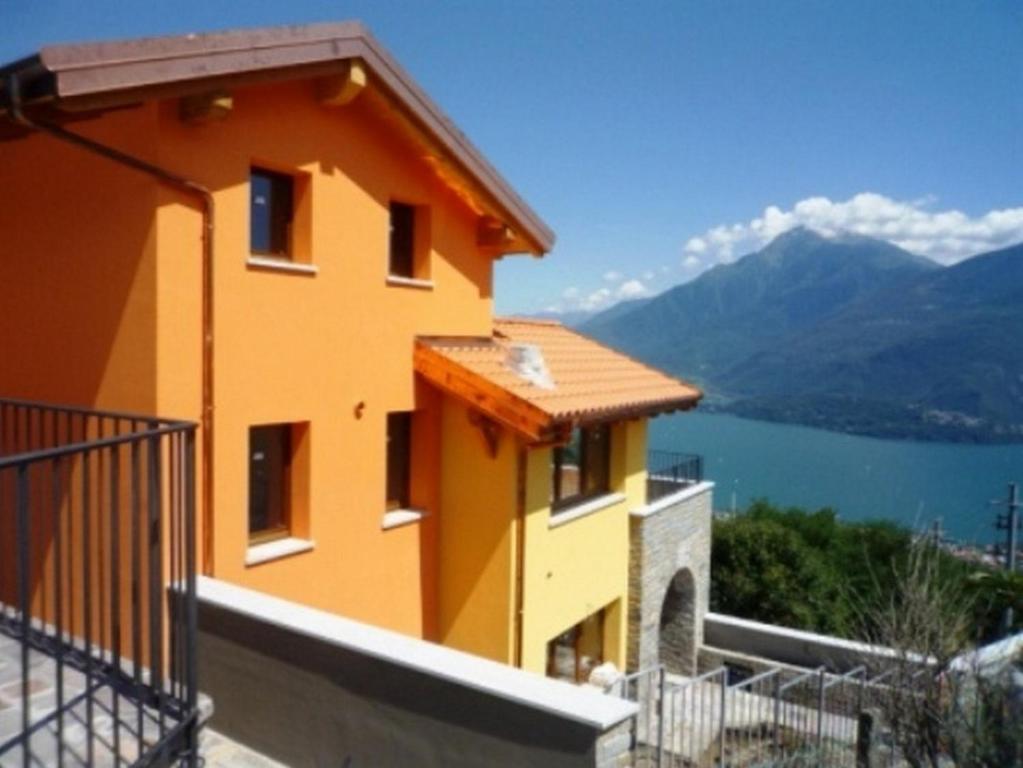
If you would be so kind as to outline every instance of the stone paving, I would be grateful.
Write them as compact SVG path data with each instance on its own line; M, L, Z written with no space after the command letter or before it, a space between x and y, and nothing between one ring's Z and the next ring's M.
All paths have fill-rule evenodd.
M56 711L57 693L57 666L52 658L33 650L29 657L29 702L30 722L41 724L31 735L29 764L34 768L46 768L59 765L58 752L62 753L64 765L103 768L122 768L132 766L143 752L158 740L160 729L159 713L151 707L139 707L127 696L114 694L108 685L95 690L91 706L85 701L86 678L82 673L65 664L63 675L63 688L66 707L63 717L42 723L45 718ZM21 646L18 641L0 632L0 768L22 768L24 759L21 745L14 745L13 740L21 734L23 726ZM204 768L280 768L279 764L205 727L200 738L200 751ZM91 721L93 737L90 745L88 735ZM207 714L212 707L206 702ZM58 734L58 721L63 732Z

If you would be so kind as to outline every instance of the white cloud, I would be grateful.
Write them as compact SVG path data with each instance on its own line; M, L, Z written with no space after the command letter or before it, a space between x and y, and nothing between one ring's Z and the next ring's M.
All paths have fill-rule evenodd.
M707 244L705 240L699 237L694 237L687 242L684 249L687 254L700 254L706 252L707 248Z
M600 288L579 299L578 304L578 308L585 311L595 311L605 307L612 301L612 291L608 288Z
M603 276L604 281L609 282L620 282L623 278L623 274L615 270L611 270L604 273Z
M646 270L642 275L642 279L646 281L652 281L655 277L655 273L651 270Z
M746 223L717 226L685 242L683 266L690 270L691 258L707 254L704 263L707 267L716 262L730 262L739 255L758 249L783 232L797 226L806 226L828 236L849 232L886 240L914 253L928 257L944 264L951 264L976 254L1006 246L1023 240L1023 207L994 210L977 217L971 217L958 210L930 211L936 200L931 196L911 201L898 201L875 193L863 192L845 201L833 201L825 197L812 197L799 201L789 211L770 205L760 215Z
M578 298L580 292L578 288L574 286L570 286L562 292L562 298L566 300L572 300Z
M616 292L617 299L631 299L646 296L649 292L646 286L639 280L635 279L631 279L619 286Z
M690 272L699 269L702 262L695 256L689 255L682 262L683 269Z

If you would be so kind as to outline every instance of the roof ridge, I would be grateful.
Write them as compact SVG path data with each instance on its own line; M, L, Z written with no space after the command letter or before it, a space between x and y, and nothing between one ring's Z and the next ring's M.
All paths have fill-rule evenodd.
M561 321L547 318L538 318L526 316L513 316L494 316L492 321L496 324L518 324L567 328Z

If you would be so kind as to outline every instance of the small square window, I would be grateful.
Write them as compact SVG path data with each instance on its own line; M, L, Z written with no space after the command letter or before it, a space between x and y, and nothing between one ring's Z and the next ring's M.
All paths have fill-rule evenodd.
M409 412L395 412L387 415L387 467L386 490L386 507L388 511L396 509L408 509L410 505L411 422L413 415Z
M389 274L396 277L415 278L416 226L415 228L416 211L414 206L405 203L391 202L390 211Z
M552 510L560 511L581 501L607 493L610 489L610 427L606 425L574 429L569 445L554 449L552 459Z
M257 168L252 168L250 176L250 249L253 254L292 259L292 231L294 220L294 178L288 175Z
M291 518L291 476L293 452L292 428L291 424L276 424L251 427L249 431L249 532L251 540L265 540L289 535Z

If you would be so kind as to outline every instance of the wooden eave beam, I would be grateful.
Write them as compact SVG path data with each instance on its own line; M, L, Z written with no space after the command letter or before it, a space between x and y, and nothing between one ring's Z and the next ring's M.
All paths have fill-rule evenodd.
M316 82L316 92L318 101L324 106L339 107L349 104L366 88L368 81L366 65L359 59L352 59L343 63L341 70L337 74L321 78Z
M553 425L550 415L522 399L455 363L425 345L417 344L414 353L414 367L417 372L446 392L454 396L525 437L530 442L542 441L551 438Z
M182 121L192 123L204 123L222 119L228 116L233 108L233 98L228 92L221 90L214 90L182 97L179 103L179 116Z

